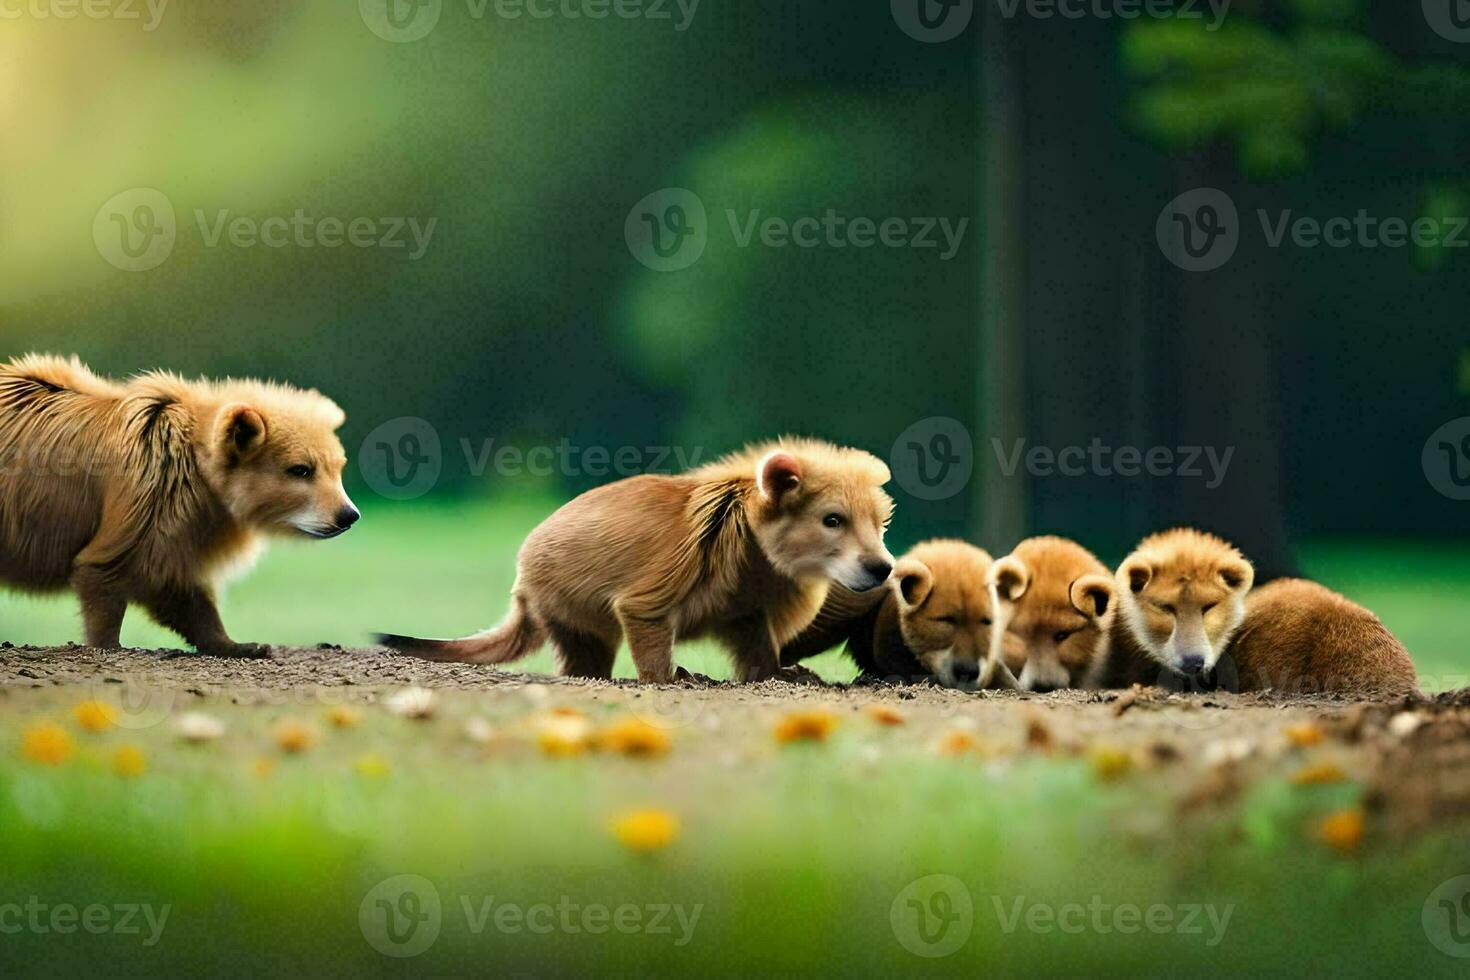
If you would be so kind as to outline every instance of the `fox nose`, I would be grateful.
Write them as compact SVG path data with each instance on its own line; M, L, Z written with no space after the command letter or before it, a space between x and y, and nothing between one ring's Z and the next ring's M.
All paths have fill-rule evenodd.
M957 660L952 663L951 670L956 681L963 683L972 683L979 679L980 669L978 662Z
M1181 671L1190 675L1196 675L1203 672L1205 664L1205 657L1199 654L1188 654L1181 657L1180 666Z
M864 571L877 581L885 581L888 577L891 571L892 567L891 563L883 559L870 559L863 562Z
M337 513L335 519L335 523L338 528L345 531L357 522L360 518L360 512L353 506L349 504L342 507Z

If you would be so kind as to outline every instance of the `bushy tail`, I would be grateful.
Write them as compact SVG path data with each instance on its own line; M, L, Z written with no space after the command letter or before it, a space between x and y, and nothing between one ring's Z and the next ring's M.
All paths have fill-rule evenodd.
M500 664L520 659L542 646L546 639L544 629L535 622L519 597L515 597L509 614L499 625L469 637L451 640L424 639L393 634L376 634L376 641L380 644L410 655L431 661Z

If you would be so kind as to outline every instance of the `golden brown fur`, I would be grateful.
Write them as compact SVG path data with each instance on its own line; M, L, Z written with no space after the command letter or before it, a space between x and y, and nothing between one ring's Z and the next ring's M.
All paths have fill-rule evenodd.
M963 541L940 539L918 544L895 563L888 588L872 599L835 586L816 621L781 652L786 665L846 641L846 650L863 672L863 679L896 682L934 680L946 686L967 689L989 686L1012 687L1017 683L996 646L1009 635L996 626L997 610L986 577L993 560L987 552Z
M251 381L190 381L157 371L121 384L96 376L76 359L30 355L0 366L0 581L24 591L75 590L82 607L86 640L90 646L116 647L127 603L137 603L205 654L260 655L265 648L233 643L219 621L212 589L222 574L254 557L259 532L293 532L328 538L358 517L339 482L346 457L333 431L344 421L340 408L316 392ZM308 478L289 476L285 470L298 464L312 467Z
M1365 695L1399 696L1417 691L1415 671L1408 653L1372 613L1316 583L1292 579L1275 581L1252 590L1253 572L1248 561L1224 540L1190 529L1179 529L1152 536L1120 565L1117 578L1122 599L1109 662L1097 681L1105 687L1178 682L1179 675L1231 690L1335 691ZM1193 654L1200 662L1185 662Z
M1011 554L995 562L988 575L999 598L1013 605L1005 628L1019 641L1020 657L1007 650L1022 689L1044 692L1060 688L1080 686L1105 654L1115 604L1113 585L1106 566L1089 551L1072 540L1045 535L1020 542Z
M1407 650L1373 613L1315 582L1283 578L1259 587L1247 596L1245 621L1229 647L1243 690L1284 690L1295 693L1334 691L1367 696L1396 697L1418 693L1416 670Z
M556 649L559 672L575 676L610 677L619 640L626 637L641 681L663 683L674 678L673 641L713 635L732 652L737 680L760 680L779 669L777 652L816 617L833 579L855 589L874 589L886 579L893 560L881 543L892 503L880 488L889 478L887 467L870 454L813 440L790 438L752 447L681 476L637 476L594 489L564 505L530 534L520 551L510 614L499 626L459 641L435 641L390 635L380 637L385 644L428 659L500 663L523 657L549 640Z

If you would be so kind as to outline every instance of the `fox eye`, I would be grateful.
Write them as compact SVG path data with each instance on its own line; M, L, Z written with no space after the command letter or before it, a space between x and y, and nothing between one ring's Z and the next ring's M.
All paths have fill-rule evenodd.
M957 619L953 616L946 615L946 616L935 617L935 622L952 626L957 624Z
M298 464L287 468L286 473L289 476L300 479L308 479L313 475L314 471L312 466L305 464Z
M1202 613L1206 614L1210 612L1218 603L1211 603L1206 605L1202 609Z
M823 525L828 528L839 528L844 524L844 519L842 515L834 512L824 516L822 520Z
M1170 604L1158 604L1157 607L1163 612L1169 615L1173 616L1177 614L1177 610L1176 607Z
M1069 631L1065 630L1054 633L1054 639L1057 644L1063 643L1077 631L1073 630Z
M993 620L989 617L983 617L980 621L981 625L988 626L993 625Z

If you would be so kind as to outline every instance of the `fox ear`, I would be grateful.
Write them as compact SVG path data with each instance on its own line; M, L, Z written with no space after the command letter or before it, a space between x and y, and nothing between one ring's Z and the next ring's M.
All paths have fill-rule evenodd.
M894 566L889 579L894 583L894 591L904 609L910 609L921 605L931 592L933 584L933 575L928 566L918 559L902 558Z
M253 408L244 404L230 404L221 409L216 426L216 445L233 461L240 461L254 454L266 441L266 425L261 415Z
M1153 577L1153 569L1151 564L1146 558L1137 555L1129 557L1120 568L1118 574L1119 581L1126 583L1132 593L1138 594L1146 587Z
M1029 587L1030 581L1029 571L1021 559L1008 555L998 560L991 566L987 576L987 584L994 586L1000 599L1012 602L1019 600Z
M1223 584L1232 591L1248 591L1252 587L1254 575L1253 566L1245 558L1227 559L1219 568L1219 576Z
M1091 574L1080 577L1072 583L1069 592L1069 597L1074 608L1089 618L1100 619L1107 613L1114 596L1114 584L1108 577L1098 574Z
M766 455L757 466L756 479L762 497L771 502L778 502L783 495L799 486L801 481L801 466L795 457L783 451L777 450Z

